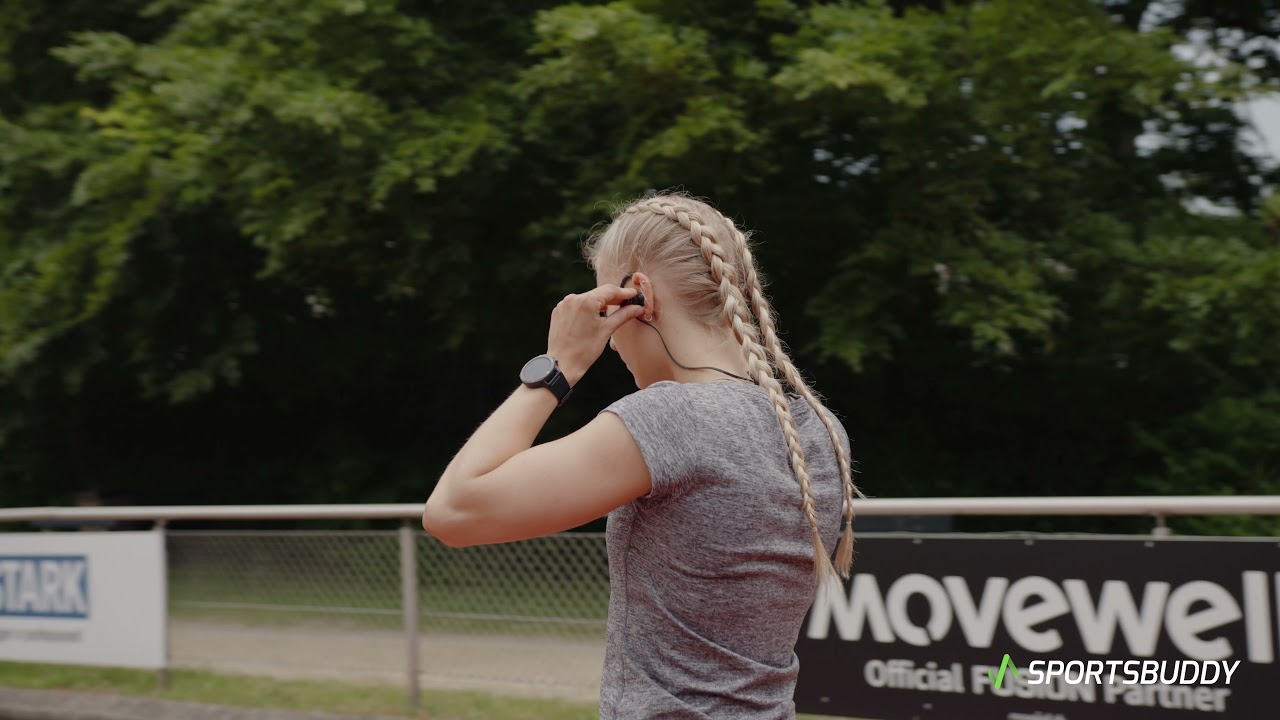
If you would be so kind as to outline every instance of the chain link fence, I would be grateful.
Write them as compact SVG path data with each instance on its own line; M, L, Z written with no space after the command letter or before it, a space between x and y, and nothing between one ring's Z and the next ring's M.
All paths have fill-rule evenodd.
M408 664L405 601L416 602L419 681L428 688L484 689L588 701L598 699L609 591L607 556L603 533L565 533L519 542L454 549L419 531L411 534L417 593L406 594L401 575L401 533L396 531L238 531L169 531L167 537L171 662L178 666L289 677L339 677L347 680L404 683Z

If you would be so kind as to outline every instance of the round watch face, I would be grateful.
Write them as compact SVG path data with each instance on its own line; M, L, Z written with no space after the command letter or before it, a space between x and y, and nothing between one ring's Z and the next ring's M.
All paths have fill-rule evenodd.
M545 354L534 357L525 364L520 373L520 378L523 383L532 383L545 379L552 371L554 367L554 360Z

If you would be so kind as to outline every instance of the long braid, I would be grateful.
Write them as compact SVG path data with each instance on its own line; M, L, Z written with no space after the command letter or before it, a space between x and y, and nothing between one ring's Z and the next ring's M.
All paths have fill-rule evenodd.
M840 437L833 417L816 392L810 387L789 357L776 333L776 323L772 308L764 296L755 268L755 263L745 236L728 217L720 215L724 222L732 231L746 271L745 286L750 293L753 310L775 364L782 372L788 383L816 409L831 438L837 457L843 483L845 524L836 551L835 569L840 576L847 579L851 574L854 537L852 529L854 515L852 497L855 492L862 500L867 498L852 480L853 469Z
M817 581L822 586L837 573L823 544L811 488L811 482L800 439L790 407L790 403L761 344L755 321L748 308L748 303L737 283L737 271L727 259L726 251L690 208L654 198L629 207L626 212L649 211L663 215L689 231L692 242L697 245L711 269L712 278L718 285L724 312L744 353L752 378L767 390L787 443L792 467L802 491L801 507L811 527ZM747 262L748 277L753 278L755 273Z

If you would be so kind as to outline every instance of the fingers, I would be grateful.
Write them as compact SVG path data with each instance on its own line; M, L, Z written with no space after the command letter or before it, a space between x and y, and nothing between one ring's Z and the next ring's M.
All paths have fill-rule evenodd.
M580 296L583 297L602 306L618 304L623 300L634 297L639 290L635 286L623 287L606 283Z
M565 296L559 305L578 304L594 310L601 318L610 320L606 329L610 335L620 326L631 319L645 315L647 319L652 319L652 311L644 305L629 305L611 313L607 312L606 308L620 305L623 301L635 297L641 290L633 286L623 287L612 285L602 285L583 294L570 294Z
M623 325L627 322L642 315L644 311L643 306L626 306L604 317L605 322L604 327L606 333L611 336L615 332Z
M640 291L634 287L623 288L618 286L604 285L587 292L579 294L568 294L562 299L561 304L572 302L581 302L585 304L593 304L600 308L611 305L618 305L621 301L635 296Z

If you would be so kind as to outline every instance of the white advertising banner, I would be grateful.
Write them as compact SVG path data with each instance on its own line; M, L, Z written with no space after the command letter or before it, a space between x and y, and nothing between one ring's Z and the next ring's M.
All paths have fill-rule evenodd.
M154 532L61 532L57 533L0 533L0 659L4 660L112 666L155 669L167 666L166 577L163 534Z

